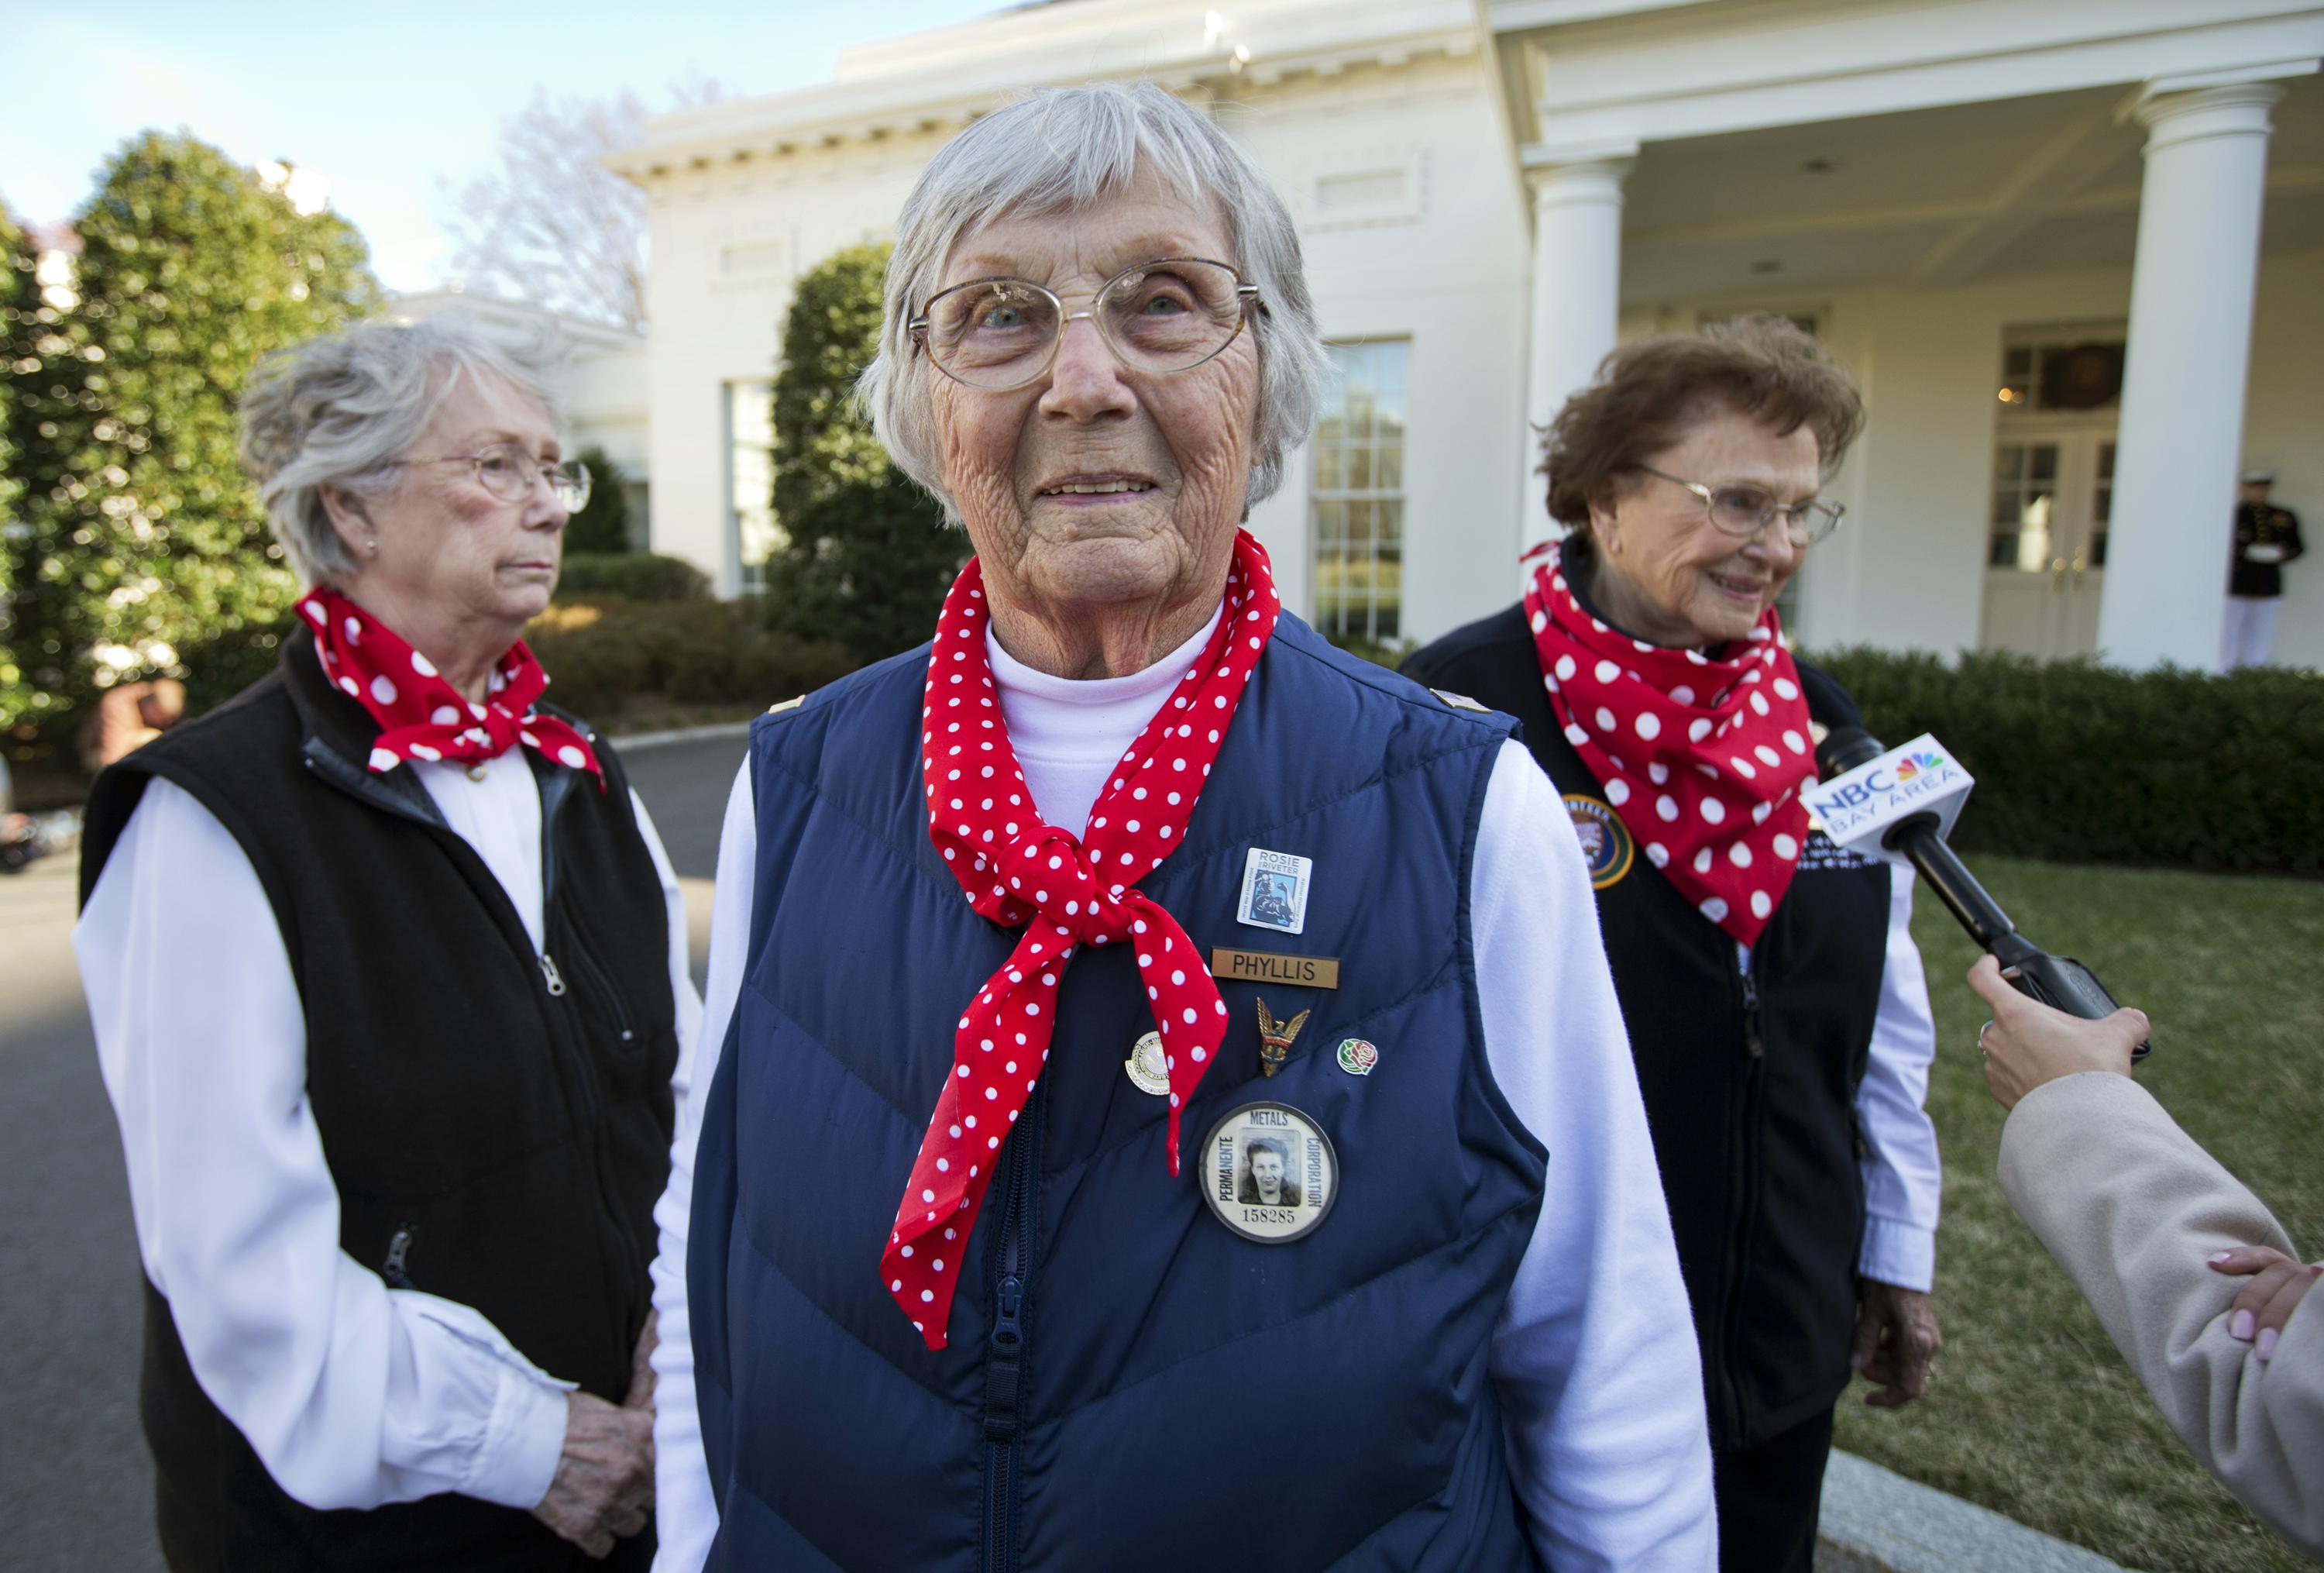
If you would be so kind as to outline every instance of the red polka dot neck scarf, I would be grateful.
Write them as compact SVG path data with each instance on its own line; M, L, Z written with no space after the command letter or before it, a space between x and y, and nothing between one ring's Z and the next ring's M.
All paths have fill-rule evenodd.
M484 703L471 703L420 653L351 599L328 587L317 587L298 603L298 609L314 628L317 650L327 680L369 711L381 728L367 761L372 772L385 772L405 760L469 762L494 758L519 743L557 763L594 773L603 791L605 779L586 738L568 724L534 708L549 680L524 642L516 642L491 671Z
M1567 585L1556 544L1526 554L1542 558L1523 598L1552 708L1569 740L1647 858L1706 917L1744 945L1754 944L1787 890L1809 830L1800 791L1815 774L1808 708L1774 608L1720 660L1633 639L1589 614Z
M1047 1063L1062 976L1080 945L1130 944L1165 1051L1170 1086L1166 1152L1170 1174L1179 1173L1179 1113L1212 1062L1227 1027L1227 1009L1210 974L1179 922L1135 887L1176 850L1281 608L1268 558L1254 539L1239 530L1221 617L1207 644L1115 769L1079 838L1040 818L1009 738L987 651L988 610L980 560L972 558L950 591L939 619L925 689L923 762L932 841L979 915L1023 933L1011 956L962 1009L952 1069L926 1133L881 1262L881 1281L931 1350L941 1349L966 1244L1004 1143Z

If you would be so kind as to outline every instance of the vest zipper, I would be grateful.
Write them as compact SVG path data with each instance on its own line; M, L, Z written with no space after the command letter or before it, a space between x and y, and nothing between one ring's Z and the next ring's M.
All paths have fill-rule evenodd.
M553 956L544 950L539 958L539 965L544 978L547 991L552 997L562 997L567 992L567 986Z
M406 1269L408 1254L414 1239L414 1228L408 1225L398 1228L392 1236L380 1275L391 1289L408 1290L414 1287Z
M1016 1567L1019 1405L1025 1345L1022 1309L1032 1267L1029 1236L1030 1198L1038 1159L1038 1133L1042 1088L1037 1085L1007 1143L1005 1188L994 1294L995 1316L988 1342L982 1421L987 1446L988 1493L983 1567L987 1573L1006 1573Z
M1730 1231L1730 1255L1720 1316L1723 1352L1720 1364L1730 1423L1739 1427L1743 1408L1736 1374L1740 1359L1739 1331L1736 1313L1756 1232L1757 1188L1761 1181L1757 1160L1759 1108L1763 1088L1765 1050L1760 998L1754 970L1755 956L1750 947L1737 945L1738 979L1741 986L1747 1069L1738 1142L1738 1160L1742 1171L1736 1188L1736 1209Z
M635 1035L626 1004L609 975L598 962L576 924L574 928L574 947L568 955L576 960L582 971L601 992L611 1008L621 1042L632 1043Z

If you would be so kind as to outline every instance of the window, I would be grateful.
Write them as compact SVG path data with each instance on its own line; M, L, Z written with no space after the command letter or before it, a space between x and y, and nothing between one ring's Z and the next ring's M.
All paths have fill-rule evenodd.
M2059 478L2059 444L2002 441L1997 445L1988 567L2035 573L2045 570L2051 555ZM2112 444L2108 444L2107 464L2110 471Z
M2125 341L2120 331L2066 335L2059 330L2014 330L2004 353L1997 401L2012 414L2104 410L2118 407L2125 362Z
M1311 494L1315 549L1314 626L1334 640L1358 639L1392 644L1401 638L1401 554L1403 540L1406 340L1337 344L1329 347L1335 374L1316 431Z
M760 379L725 384L726 492L729 522L727 551L735 566L739 594L760 595L765 588L765 561L783 539L775 520L771 502L771 384Z

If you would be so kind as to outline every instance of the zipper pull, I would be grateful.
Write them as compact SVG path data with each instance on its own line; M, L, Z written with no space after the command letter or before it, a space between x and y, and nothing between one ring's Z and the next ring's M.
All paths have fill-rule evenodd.
M407 1257L413 1240L413 1231L407 1226L398 1229L391 1239L382 1272L383 1279L392 1288L408 1289L412 1285L407 1271Z
M552 956L544 951L540 958L540 966L546 983L547 992L552 996L563 996L567 992L567 987L556 963Z
M1752 967L1753 955L1748 948L1738 946L1738 961L1745 1004L1745 1032L1747 1053L1755 1060L1764 1057L1764 1050L1760 1017L1760 1000Z
M987 1442L1006 1446L1017 1439L1022 1333L1020 1319L1022 1282L1019 1277L1009 1275L1001 1278L998 1289L995 1325L990 1337L991 1353L986 1362L982 1423Z

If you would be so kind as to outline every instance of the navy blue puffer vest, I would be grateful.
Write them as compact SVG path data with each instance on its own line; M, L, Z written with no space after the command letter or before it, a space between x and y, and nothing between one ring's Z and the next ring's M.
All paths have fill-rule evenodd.
M706 1109L696 1173L688 1282L706 1448L722 1517L713 1568L860 1570L1530 1569L1486 1361L1488 1339L1542 1205L1546 1157L1494 1086L1484 1053L1467 904L1477 822L1508 720L1449 709L1407 681L1341 654L1286 614L1260 663L1180 847L1145 885L1207 953L1216 946L1340 958L1337 991L1221 982L1232 1022L1218 1060L1185 1111L1183 1177L1166 1172L1166 1100L1139 1091L1122 1064L1151 1020L1127 948L1084 948L1065 980L1051 1059L969 1238L945 1351L929 1353L878 1281L881 1247L950 1060L958 1010L1008 954L1015 936L977 917L928 842L918 758L925 649L862 672L753 729L758 857L746 976ZM1261 1097L1291 1104L1325 1130L1341 1161L1341 1194L1322 1226L1287 1245L1247 1242L1213 1217L1195 1190L1197 1144L1226 1111ZM1253 846L1314 859L1304 935L1238 925L1237 885ZM1259 998L1279 1017L1314 1012L1276 1078L1260 1076ZM1334 1051L1350 1036L1379 1046L1369 1077L1341 1069Z

